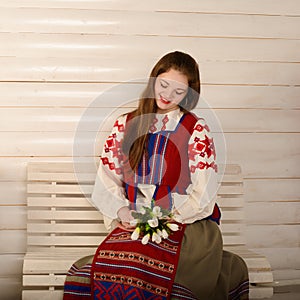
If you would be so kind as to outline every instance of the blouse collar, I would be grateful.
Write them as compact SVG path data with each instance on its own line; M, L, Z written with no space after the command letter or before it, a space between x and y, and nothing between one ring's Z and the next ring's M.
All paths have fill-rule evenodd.
M153 121L151 126L150 127L150 132L153 133L161 131L174 131L176 128L183 114L179 108L164 114L156 114Z

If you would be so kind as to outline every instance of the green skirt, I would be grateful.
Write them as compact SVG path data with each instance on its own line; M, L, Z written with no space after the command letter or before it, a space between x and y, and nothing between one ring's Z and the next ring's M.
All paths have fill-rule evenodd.
M222 237L218 226L215 222L208 220L202 220L186 226L184 237L182 243L180 256L176 274L175 281L191 290L196 297L200 299L214 300L225 299L248 299L249 288L248 271L246 264L238 255L223 250L223 246Z

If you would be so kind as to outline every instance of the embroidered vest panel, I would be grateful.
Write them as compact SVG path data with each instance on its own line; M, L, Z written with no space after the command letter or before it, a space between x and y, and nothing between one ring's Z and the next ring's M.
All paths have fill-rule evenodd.
M160 206L169 209L171 208L171 197L170 192L177 192L181 194L185 194L187 188L191 182L188 153L188 143L198 118L190 112L183 115L174 131L162 131L155 133L149 133L147 148L147 153L142 159L136 172L124 172L125 189L129 200L133 203L135 202L137 193L137 183L157 185L153 198L158 201ZM127 171L129 167L127 161L127 168Z

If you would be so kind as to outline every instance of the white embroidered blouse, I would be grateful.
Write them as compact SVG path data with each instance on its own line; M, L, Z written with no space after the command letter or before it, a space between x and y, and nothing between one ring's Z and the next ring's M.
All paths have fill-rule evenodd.
M199 119L195 125L191 136L189 140L189 167L191 175L191 183L187 189L186 194L171 193L173 211L175 220L182 223L192 223L207 217L211 215L216 202L217 182L217 167L215 163L215 152L213 140L210 135L209 128L203 119ZM129 205L129 201L126 197L123 185L122 165L122 161L118 158L118 154L121 150L121 144L124 137L124 131L126 123L126 115L122 115L116 120L111 133L106 141L99 166L91 199L94 206L103 214L105 224L108 229L112 229L114 221L118 219L117 212L121 207ZM175 130L183 114L178 108L166 114L157 114L150 129L150 133L166 130L171 131ZM155 185L147 184L138 184L139 194L137 202L142 205L150 205L155 188Z

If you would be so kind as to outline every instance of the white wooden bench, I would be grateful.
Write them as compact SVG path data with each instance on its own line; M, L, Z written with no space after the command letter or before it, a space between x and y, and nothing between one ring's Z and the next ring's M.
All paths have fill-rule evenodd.
M73 163L67 162L28 163L28 184L27 188L28 198L27 251L24 259L23 272L23 287L22 300L46 299L53 300L62 299L62 291L66 272L74 261L83 256L93 254L97 246L107 234L101 214L91 206L87 198L90 197L94 184L96 167L88 164L75 173ZM273 282L270 265L265 257L250 251L246 248L243 234L244 230L243 199L243 180L240 167L236 165L227 165L220 189L218 193L220 206L222 211L222 221L221 228L225 249L239 254L246 262L248 266L251 285L250 293L251 299L271 297L273 293L272 287L262 285Z

